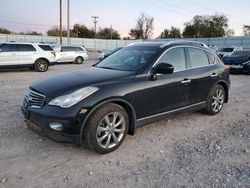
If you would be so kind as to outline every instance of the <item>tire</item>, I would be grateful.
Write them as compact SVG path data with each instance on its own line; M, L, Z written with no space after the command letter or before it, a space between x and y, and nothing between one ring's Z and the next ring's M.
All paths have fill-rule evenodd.
M96 110L91 116L87 122L86 126L84 127L83 134L84 143L86 144L88 148L100 154L105 154L113 151L119 147L125 138L128 131L129 121L128 115L124 109L120 106L116 104L112 103L107 103Z
M76 56L75 63L78 64L82 64L84 60L82 57L78 56L77 58Z
M35 65L34 66L36 71L39 72L46 72L48 70L49 66L49 62L47 60L43 59L38 59L35 63Z
M224 87L220 85L215 85L217 86L213 87L209 94L207 101L207 106L205 110L205 114L206 113L210 115L214 115L219 113L223 107L225 100L225 92Z

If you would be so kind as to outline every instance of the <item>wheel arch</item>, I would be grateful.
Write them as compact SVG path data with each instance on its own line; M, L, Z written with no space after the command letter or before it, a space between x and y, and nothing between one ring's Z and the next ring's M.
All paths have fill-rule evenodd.
M113 99L108 99L98 103L99 104L94 105L94 107L88 112L86 116L82 122L80 133L80 140L81 144L83 141L83 137L82 139L84 128L90 116L100 107L108 103L114 103L119 105L125 109L128 115L129 119L129 123L128 134L133 135L135 134L136 122L136 115L135 111L133 107L127 100L119 98L111 98Z
M228 101L229 95L229 86L225 81L221 80L219 81L213 86L217 85L221 85L224 89L226 95L225 98L225 103L229 102Z
M48 64L50 64L50 62L47 58L43 57L38 57L40 58L35 59L34 64L39 60L43 60L47 61Z

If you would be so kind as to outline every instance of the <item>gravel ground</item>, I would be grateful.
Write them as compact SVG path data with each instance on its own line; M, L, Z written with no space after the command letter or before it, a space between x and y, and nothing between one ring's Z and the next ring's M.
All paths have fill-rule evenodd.
M139 128L134 136L127 136L123 144L118 150L106 155L99 155L87 150L70 145L56 143L48 139L40 137L25 127L20 108L21 103L29 85L35 81L66 70L73 70L93 64L97 60L89 60L86 64L82 65L65 64L52 67L45 73L40 73L24 70L0 71L0 78L0 187L38 187L71 187L75 188L82 187L219 187L250 187L250 77L242 75L231 75L232 84L229 103L225 105L221 113L215 116L209 116L198 112L180 116Z

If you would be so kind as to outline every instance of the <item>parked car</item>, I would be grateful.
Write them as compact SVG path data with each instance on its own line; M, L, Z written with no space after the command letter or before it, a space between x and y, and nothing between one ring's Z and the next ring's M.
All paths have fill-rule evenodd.
M114 53L122 48L123 47L119 47L114 49L109 50L106 52L101 52L99 55L99 60L102 60Z
M29 91L25 99L21 108L29 128L40 134L45 135L57 141L74 143L79 145L85 144L91 149L101 154L110 152L118 148L123 141L127 133L133 135L137 127L145 124L164 119L175 114L203 109L207 114L214 115L220 112L223 106L228 101L229 85L229 69L221 61L213 51L199 43L183 41L165 42L140 42L127 46L113 54L94 66L80 70L57 75L42 81L36 82L30 86Z
M83 47L81 46L67 45L63 45L61 46L55 46L53 47L56 53L56 56L57 62L71 62L79 64L81 64L88 59L88 54L87 50Z
M225 57L222 59L225 65L229 66L230 68L230 72L235 73L242 73L249 74L250 72L250 63L249 65L250 57L250 51L235 51L231 56Z
M40 72L44 72L48 70L49 66L54 65L56 61L55 53L52 48L48 45L47 44L31 43L30 43L8 42L10 43L4 43L0 45L0 68L10 68L25 67L33 69Z
M219 51L219 56L222 58L227 56L231 56L234 52L238 51L242 51L244 49L241 47L228 47L224 48L220 48Z

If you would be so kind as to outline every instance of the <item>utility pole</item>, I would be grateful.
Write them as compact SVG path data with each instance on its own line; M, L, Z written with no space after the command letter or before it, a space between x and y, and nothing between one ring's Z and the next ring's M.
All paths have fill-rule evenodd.
M111 41L112 39L113 31L112 24L110 29Z
M59 25L60 33L60 44L62 44L62 0L59 0L59 4L60 14L60 27Z
M96 26L98 22L97 19L100 17L98 16L93 16L91 17L95 20L93 20L94 26L95 35L95 39L94 46L96 52L96 35L97 27Z
M67 3L67 40L68 46L70 43L70 31L69 26L70 28L70 0L68 0Z

